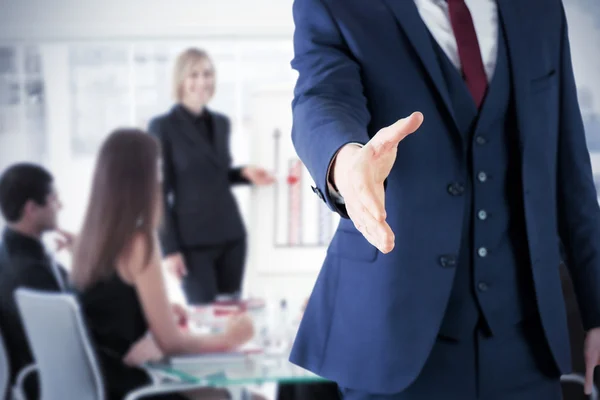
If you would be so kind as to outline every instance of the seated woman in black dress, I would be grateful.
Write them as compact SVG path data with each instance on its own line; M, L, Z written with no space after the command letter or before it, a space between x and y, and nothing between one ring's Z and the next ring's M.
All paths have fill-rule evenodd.
M161 267L157 234L162 206L160 175L160 150L158 142L151 136L138 130L119 130L110 135L101 148L94 175L90 199L81 232L75 249L71 279L80 295L80 299L102 366L108 398L121 400L127 392L148 382L146 375L132 364L140 364L159 356L221 351L235 348L249 340L253 334L252 324L247 315L233 317L224 333L200 336L188 333L178 327L169 301ZM187 398L218 399L227 398L227 392L216 390L202 390L198 392L181 394Z

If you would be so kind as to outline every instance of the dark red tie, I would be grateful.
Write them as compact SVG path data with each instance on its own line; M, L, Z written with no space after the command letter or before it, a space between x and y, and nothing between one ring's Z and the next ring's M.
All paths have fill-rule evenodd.
M481 106L487 89L488 83L482 59L478 40L471 15L467 6L464 0L447 0L451 24L457 41L459 57L462 67L463 76L470 92L473 97L478 108Z

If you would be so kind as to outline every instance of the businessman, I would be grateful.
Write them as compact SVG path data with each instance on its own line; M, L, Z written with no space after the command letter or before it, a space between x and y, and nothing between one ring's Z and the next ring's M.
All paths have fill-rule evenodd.
M0 176L0 212L7 225L0 238L0 331L8 351L10 362L10 384L14 385L18 372L33 362L33 358L14 297L14 293L17 288L22 287L52 292L68 290L68 280L66 271L48 254L41 240L43 234L50 232L58 233L57 240L58 248L71 249L75 237L71 234L58 229L58 215L62 206L55 188L53 176L44 168L35 164L19 163L8 167ZM39 399L38 379L36 375L25 380L25 390L29 399Z
M314 192L343 217L331 243L294 344L291 361L338 383L344 400L498 399L523 400L561 398L559 376L570 371L570 352L558 265L565 261L572 275L586 334L586 389L589 393L600 350L600 216L574 80L564 11L561 0L294 0L294 67L299 73L293 104L293 139L297 152L315 179ZM565 248L565 260L558 248Z

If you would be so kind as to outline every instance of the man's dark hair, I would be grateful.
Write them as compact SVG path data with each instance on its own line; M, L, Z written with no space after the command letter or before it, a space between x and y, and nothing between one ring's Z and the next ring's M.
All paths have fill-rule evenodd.
M42 207L46 204L46 200L52 189L53 177L48 171L39 165L28 163L20 163L9 167L4 171L0 177L0 210L4 218L7 222L12 223L19 221L22 217L24 206L30 199Z

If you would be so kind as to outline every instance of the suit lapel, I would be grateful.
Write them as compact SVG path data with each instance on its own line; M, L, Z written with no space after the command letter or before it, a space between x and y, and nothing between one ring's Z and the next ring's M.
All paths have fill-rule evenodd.
M409 40L413 48L420 59L437 92L440 96L456 127L458 126L453 110L451 100L433 45L429 30L421 18L416 6L412 0L382 0L392 12Z
M213 147L203 135L201 134L185 112L177 106L172 111L178 123L180 134L186 138L193 146L194 151L198 150L218 166L222 166L222 163Z
M522 152L527 136L526 134L529 130L528 126L529 106L529 66L530 62L528 50L528 42L526 34L522 28L523 25L527 23L522 7L526 6L526 2L519 0L498 0L499 21L503 26L506 39L506 44L512 79L512 87L513 91L520 138L522 143L521 150Z

